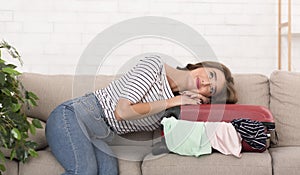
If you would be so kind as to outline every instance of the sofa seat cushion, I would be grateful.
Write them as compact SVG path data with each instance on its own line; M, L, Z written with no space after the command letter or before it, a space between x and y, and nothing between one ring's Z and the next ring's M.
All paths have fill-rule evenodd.
M134 161L128 160L118 159L119 169L119 175L142 175L141 172L141 161Z
M260 174L271 175L272 173L271 157L268 151L263 152L265 153L243 153L241 158L237 158L233 156L226 156L219 153L214 153L210 155L205 155L198 157L191 157L181 156L174 154L167 154L158 156L154 156L151 154L147 155L144 160L142 166L142 175L155 175L168 174L179 175L186 174L190 175L207 174L220 174L225 175L240 174L255 175Z
M272 148L271 147L270 152L273 162L273 171L274 175L280 175L285 174L294 175L298 175L300 171L300 147L279 147L277 148Z
M144 157L150 153L151 153L152 149L152 147L148 146L111 146L111 148L114 153L118 159L132 161L143 161Z
M25 164L21 163L19 165L19 175L55 175L62 174L64 171L63 167L58 163L50 151L38 151L39 156L36 158L30 158L30 160L26 163Z
M18 162L14 161L9 161L11 160L6 159L4 163L2 162L0 163L3 163L5 165L6 169L6 171L2 174L5 175L18 175Z
M300 146L300 95L299 91L300 83L300 73L293 72L279 71L274 71L270 77L270 109L272 112L275 119L276 129L278 136L279 141L277 146Z
M48 148L43 151L39 151L39 157L35 158L31 158L26 164L20 163L20 168L19 166L20 174L18 175L58 175L63 173L64 169L63 168L55 158L51 152L49 148ZM134 161L129 158L130 159L120 159L118 160L119 166L119 174L122 175L141 175L141 161ZM15 174L8 174L11 175L17 175L17 173ZM128 149L124 152L128 152L129 148ZM8 171L12 171L11 169ZM133 147L132 149L129 150L133 150Z
M115 135L114 139L113 140L109 145L114 146L152 146L153 144L153 132L141 131L142 132L137 132L129 133L121 135Z

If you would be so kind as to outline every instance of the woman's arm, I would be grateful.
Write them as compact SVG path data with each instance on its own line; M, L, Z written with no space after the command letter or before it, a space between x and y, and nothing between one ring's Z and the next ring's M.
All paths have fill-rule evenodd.
M118 103L114 112L115 116L118 121L125 120L131 120L143 118L147 116L155 114L172 107L180 105L193 104L199 104L201 103L200 99L196 98L192 98L188 96L184 95L180 95L169 99L152 102L132 104L129 100L122 98L118 101Z

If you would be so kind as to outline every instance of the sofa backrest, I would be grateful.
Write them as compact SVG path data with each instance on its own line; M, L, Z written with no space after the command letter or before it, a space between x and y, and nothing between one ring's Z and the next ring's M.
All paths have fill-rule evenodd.
M234 78L235 88L237 92L238 98L238 104L239 104L260 105L268 108L269 106L269 82L268 78L264 75L258 74L237 74L233 75Z
M73 96L73 92L74 88L73 89L74 75L46 75L31 73L23 73L19 78L26 89L35 93L39 98L37 107L34 107L28 110L26 108L26 114L32 117L37 118L43 121L46 121L48 117L54 108L60 104L65 101L76 97L77 96L84 95L84 93L79 95ZM100 88L105 86L115 77L111 76L106 76L102 75L95 78L95 87Z
M283 71L274 71L270 77L270 108L275 118L276 128L278 135L279 143L278 141L278 146L299 146L300 144L300 84L300 73L291 72Z

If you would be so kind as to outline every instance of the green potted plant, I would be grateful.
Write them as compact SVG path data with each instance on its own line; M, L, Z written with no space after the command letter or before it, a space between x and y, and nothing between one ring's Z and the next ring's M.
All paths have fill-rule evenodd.
M37 105L36 101L39 98L32 92L26 91L17 77L22 74L16 70L17 66L16 65L7 63L2 56L1 51L7 51L11 57L11 59L17 59L21 65L23 64L20 56L16 49L3 40L0 43L0 149L0 175L7 169L4 165L5 160L6 160L2 150L5 149L10 151L10 159L16 159L24 163L27 161L30 156L37 157L38 155L35 149L38 145L35 142L28 140L29 131L31 134L35 134L37 128L42 128L41 122L37 119L33 119L30 123L28 120L23 110L26 107L35 106Z

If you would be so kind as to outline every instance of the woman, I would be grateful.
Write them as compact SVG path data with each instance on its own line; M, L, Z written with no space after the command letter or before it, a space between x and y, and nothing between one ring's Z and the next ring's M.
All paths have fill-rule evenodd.
M219 63L213 62L204 62L196 64L188 64L185 69L176 69L164 64L159 56L154 55L144 58L128 72L118 79L110 83L107 87L81 97L70 100L60 105L51 113L47 122L46 135L49 145L55 157L65 169L65 175L70 174L101 174L105 175L114 174L118 174L118 163L107 143L111 141L115 134L123 134L131 132L146 131L152 131L160 127L160 123L162 115L166 109L176 106L183 105L209 103L221 102L226 103L235 103L237 100L235 91L233 87L233 79L228 68Z

